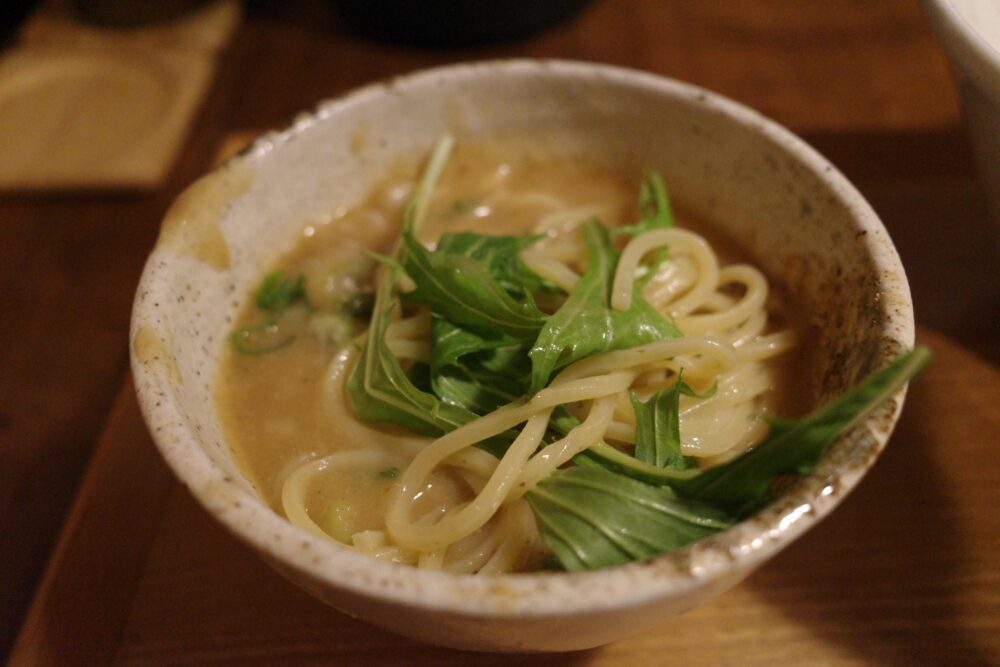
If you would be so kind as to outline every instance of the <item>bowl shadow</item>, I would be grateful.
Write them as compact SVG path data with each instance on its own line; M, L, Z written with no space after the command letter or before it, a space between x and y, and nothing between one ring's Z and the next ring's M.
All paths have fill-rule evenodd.
M938 398L933 363L926 374L911 386L908 403L891 441L882 457L858 488L825 522L782 553L746 583L754 595L796 624L805 627L816 640L846 649L867 663L905 667L918 664L981 665L991 663L990 653L962 623L960 603L964 574L968 569L963 544L971 543L960 527L956 485L947 486L942 470L947 452L934 452L931 428L932 411L925 408Z

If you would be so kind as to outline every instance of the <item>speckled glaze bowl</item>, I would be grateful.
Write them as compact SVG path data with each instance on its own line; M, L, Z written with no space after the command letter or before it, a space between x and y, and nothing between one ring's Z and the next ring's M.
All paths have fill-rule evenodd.
M903 405L903 392L836 443L812 475L796 483L778 502L732 529L651 561L596 572L483 577L451 575L380 562L295 528L258 499L234 461L212 399L217 363L237 311L265 270L294 245L305 223L358 201L397 158L425 154L443 132L462 139L509 134L539 137L555 152L595 155L610 162L659 166L676 200L702 214L749 252L773 278L785 282L807 311L812 334L804 343L817 349L815 368L803 369L802 386L820 401L833 397L913 344L912 306L904 272L887 233L867 203L832 165L791 133L749 109L700 88L645 73L591 64L543 61L506 61L445 67L375 84L323 104L282 131L261 137L249 149L190 187L171 208L138 288L131 329L132 365L142 410L156 442L170 466L210 514L296 584L345 613L420 640L458 648L495 651L563 651L601 645L641 631L730 588L818 522L852 490L880 453Z

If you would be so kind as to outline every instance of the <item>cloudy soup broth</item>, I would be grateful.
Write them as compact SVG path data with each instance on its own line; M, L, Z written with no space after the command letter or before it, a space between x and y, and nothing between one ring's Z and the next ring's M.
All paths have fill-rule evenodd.
M377 276L385 276L400 238L405 210L425 162L411 159L395 166L359 206L333 211L327 220L306 223L295 248L257 283L262 288L245 299L218 374L216 397L225 432L241 468L263 498L278 514L287 515L289 493L298 494L305 528L384 559L458 572L528 571L551 566L551 554L527 502L514 491L482 525L460 533L442 547L441 540L418 544L394 539L386 521L408 464L435 439L398 424L359 419L345 385L360 358L375 299ZM632 225L644 215L637 196L644 171L610 170L593 161L555 157L525 146L478 143L457 145L444 167L417 235L431 249L442 236L470 232L492 236L538 237L523 249L538 256L526 263L550 285L531 296L533 305L548 315L558 310L567 295L550 284L581 279L591 262L581 228L587 221L598 220L605 226ZM790 315L789 296L770 280L757 325L739 324L756 336L784 335L781 352L756 363L751 398L735 417L705 419L696 409L680 417L682 452L704 468L731 459L767 435L766 415L798 418L812 399L796 380L807 367L799 322ZM485 486L496 457L474 447L452 456L469 457L463 464L435 464L422 479L404 518L418 527L433 524L471 504ZM434 324L405 304L388 315L404 332L390 344L416 385L426 390L430 350L425 342ZM704 236L721 267L752 265L754 259L711 230L711 226L676 201L672 207L676 228ZM606 405L611 418L602 440L629 453L637 427L627 391ZM653 273L643 289L680 292L664 299L669 304L684 298L683 273L684 257L672 278L655 251L644 256ZM675 369L652 367L636 374L629 390L643 397L676 382ZM685 369L683 377L698 395L726 393L728 385L712 375ZM339 452L357 452L335 464L314 467L292 493L286 487L296 471ZM719 286L715 302L739 304L749 289L738 279ZM600 402L571 401L558 409L587 424ZM729 449L711 443L715 432L733 434ZM710 312L700 308L677 319L678 327ZM708 398L680 396L682 412ZM611 243L620 252L628 236L610 234ZM506 534L517 534L514 547L504 548ZM661 309L671 322L669 305Z

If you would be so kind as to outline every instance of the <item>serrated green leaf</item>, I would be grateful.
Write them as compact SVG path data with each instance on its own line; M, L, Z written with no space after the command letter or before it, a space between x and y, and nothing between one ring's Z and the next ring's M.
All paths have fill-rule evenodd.
M469 232L444 235L438 243L435 252L444 254L465 256L484 263L490 274L510 295L522 297L547 287L546 283L521 260L520 252L538 241L541 235L531 235L522 237L506 236L492 236Z
M681 451L680 428L680 411L679 404L681 395L698 396L680 377L673 386L657 393L644 403L633 392L630 398L636 418L636 439L634 455L639 461L662 468L686 470L698 467L695 459L683 455Z
M459 405L477 414L485 414L515 400L524 394L530 369L526 348L515 340L503 336L491 338L479 335L459 327L439 317L432 319L432 343L431 382L435 394L444 401Z
M627 348L679 336L680 332L646 301L638 291L634 294L631 307L625 311L614 310L609 303L611 283L618 257L610 241L607 230L595 219L581 226L588 251L589 264L586 271L559 310L550 317L538 335L530 353L532 364L531 392L538 391L546 385L554 371L573 362L598 353Z
M428 305L434 312L456 324L484 334L501 333L521 341L533 341L548 317L537 308L531 299L515 300L493 275L485 262L464 255L429 251L410 233L404 233L403 240L406 256L405 266L406 272L416 285L416 289L404 295L406 301Z
M804 475L809 473L835 439L848 430L914 377L929 361L932 355L926 348L918 347L902 355L885 368L872 373L840 397L797 422L781 421L772 426L772 432L762 443L733 461L708 470L695 478L671 483L673 487L684 496L714 502L743 514L758 508L761 502L769 499L772 481L776 476L790 474Z
M543 538L567 570L596 569L649 558L698 540L731 526L732 520L729 515L701 502L680 498L669 488L649 485L599 467L582 466L554 472L525 496L536 515Z
M475 414L458 406L443 402L431 394L417 389L385 342L385 336L394 302L391 281L384 280L377 291L372 321L361 356L347 384L348 392L357 416L366 420L398 424L421 434L436 436L454 429L475 418Z
M640 187L639 204L641 218L638 224L616 227L614 234L625 234L638 235L650 230L670 228L674 226L674 219L669 195L661 174L656 169L647 173Z

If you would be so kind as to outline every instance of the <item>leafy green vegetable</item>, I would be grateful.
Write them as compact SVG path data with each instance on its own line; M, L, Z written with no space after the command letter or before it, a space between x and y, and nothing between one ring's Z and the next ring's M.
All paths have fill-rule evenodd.
M401 264L399 254L406 254L402 246L389 264L390 274L383 279L376 290L372 317L364 348L347 384L347 389L356 413L361 419L398 424L421 434L440 435L476 418L475 414L459 406L444 402L433 395L416 387L389 348L385 340L391 313L398 303L395 288L400 269L393 266ZM404 227L410 234L419 226L426 211L433 188L442 171L453 142L448 137L439 143L431 157L428 167L405 212Z
M423 248L407 246L409 253L408 276L427 275L415 267L415 257L428 256L438 267L466 263L464 268L456 269L464 278L470 278L469 290L456 292L444 290L454 283L444 271L435 277L443 289L423 291L428 282L417 279L417 290L405 296L409 300L430 300L435 313L432 329L431 385L435 394L444 401L467 409L478 414L485 414L522 396L527 388L530 365L525 344L534 340L534 333L525 333L523 327L505 328L495 321L486 322L470 313L468 305L477 289L498 295L498 302L534 309L532 317L539 326L545 316L530 301L532 292L544 287L544 282L521 261L519 251L534 242L538 237L500 237L469 233L444 235L433 254ZM441 308L441 301L449 302L449 306ZM433 298L427 299L428 292L433 293ZM460 302L461 297L467 297L464 304Z
M305 281L304 275L300 275L294 279L287 278L282 272L278 271L270 274L265 277L256 295L256 304L262 310L273 313L277 313L298 302L306 300Z
M636 442L634 456L638 460L658 467L685 470L698 467L696 461L690 457L683 456L681 452L679 403L681 394L694 397L700 396L681 378L671 387L658 392L643 404L633 392L631 401L636 417ZM710 394L701 397L707 398Z
M530 368L525 346L506 336L487 337L463 329L436 315L432 321L432 355L430 373L434 393L443 400L463 407L478 414L485 414L522 396L526 390Z
M251 355L261 355L273 352L288 346L296 339L295 334L290 332L287 319L281 315L295 303L306 302L305 281L303 274L294 279L287 278L281 271L266 275L258 289L255 299L256 305L266 313L266 319L262 322L234 330L229 337L230 344L240 353Z
M753 449L733 461L711 469L692 479L671 483L676 491L685 496L714 502L744 516L769 500L772 493L772 481L776 476L788 474L806 475L810 472L832 442L898 390L928 363L932 355L927 348L918 347L899 357L884 369L872 373L843 395L797 422L787 421L773 421L771 435Z
M513 296L523 297L546 287L546 283L525 264L519 255L521 251L537 242L542 236L532 235L522 237L506 236L491 236L468 232L444 235L437 244L436 252L454 255L460 255L483 262L489 272L504 289Z
M567 570L596 569L649 558L698 540L730 526L733 522L727 514L702 502L680 498L669 488L649 485L599 467L580 466L554 472L525 496L535 513L543 538Z
M463 253L441 250L433 252L424 247L409 230L403 234L403 242L406 253L405 269L407 274L416 284L416 289L403 297L408 301L426 304L436 313L456 324L486 334L502 333L518 340L531 342L546 321L546 315L536 307L530 295L524 300L515 300L500 281L495 278L488 262Z
M376 476L382 479L394 479L399 476L400 472L401 472L399 468L395 466L393 466L380 471Z
M365 254L376 262L396 271L399 274L405 274L405 269L399 261L395 257L391 257L366 249Z
M656 229L666 229L675 226L672 209L666 187L661 175L656 171L651 171L646 176L640 188L639 205L641 218L639 224L618 227L614 231L614 235L629 234L635 236ZM636 270L637 284L642 287L655 275L658 269L669 257L669 249L661 247L653 259L642 262Z
M771 500L773 479L784 474L808 474L832 441L873 410L923 368L931 357L926 348L916 348L868 377L841 397L798 422L777 422L769 439L733 462L692 475L685 479L669 479L669 486L655 486L595 463L596 457L576 457L576 468L554 472L526 496L536 515L543 538L564 567L569 570L600 568L646 558L677 548L725 528ZM674 450L672 400L660 399L665 395L678 396L682 389L679 382L673 389L662 392L645 404L634 401L640 421L655 425L653 432L668 432L667 455L675 461L680 449ZM664 412L660 424L656 424L656 411Z
M392 280L383 280L376 293L376 302L364 349L347 384L348 392L356 413L365 420L394 423L426 435L440 435L474 419L476 415L458 406L443 402L433 395L417 389L387 345L385 337L395 299L392 295Z
M664 181L660 173L654 170L647 173L640 188L639 203L641 220L638 224L618 227L613 231L615 235L626 234L637 235L653 229L670 228L674 226L674 220L670 201Z
M433 252L417 241L417 232L451 144L440 144L405 213L403 238L393 257L379 258L388 274L376 290L370 330L346 388L359 418L397 424L423 434L440 435L544 387L556 370L587 356L680 336L680 332L643 299L639 283L628 311L612 310L609 291L618 259L607 230L595 220L581 226L589 257L588 268L558 310L550 316L536 307L533 295L550 287L522 263L518 253L536 239L459 234L444 237ZM598 568L649 558L723 530L772 499L774 480L784 475L808 473L834 440L921 370L930 354L920 347L862 381L857 387L799 422L775 421L766 441L732 462L704 472L680 452L680 395L697 395L683 380L643 402L632 396L637 424L634 456L601 442L573 458L575 467L555 471L526 494L542 534L561 566L571 570ZM392 312L401 307L401 299L427 305L432 309L431 362L403 368L384 340ZM641 221L625 231L634 234L673 225L668 196L659 174L649 174L640 193ZM547 442L573 429L580 421L564 406L558 406L550 421ZM295 303L295 288L274 282L274 303ZM500 454L515 435L511 430L479 446ZM400 298L396 283L405 272L416 288ZM389 479L397 472L390 468L378 474ZM666 256L662 252L646 271Z
M588 250L589 266L570 295L556 313L549 317L531 349L532 377L530 392L538 391L546 385L555 370L578 360L598 353L627 348L679 336L680 332L647 302L638 291L634 294L631 306L626 312L612 309L609 302L611 285L617 260L617 254L612 246L606 229L593 219L581 227Z
M582 464L591 463L625 475L637 480L659 485L671 485L674 481L688 479L700 474L700 470L693 468L682 470L670 468L663 468L641 461L633 456L606 443L600 442L573 458L575 463Z

